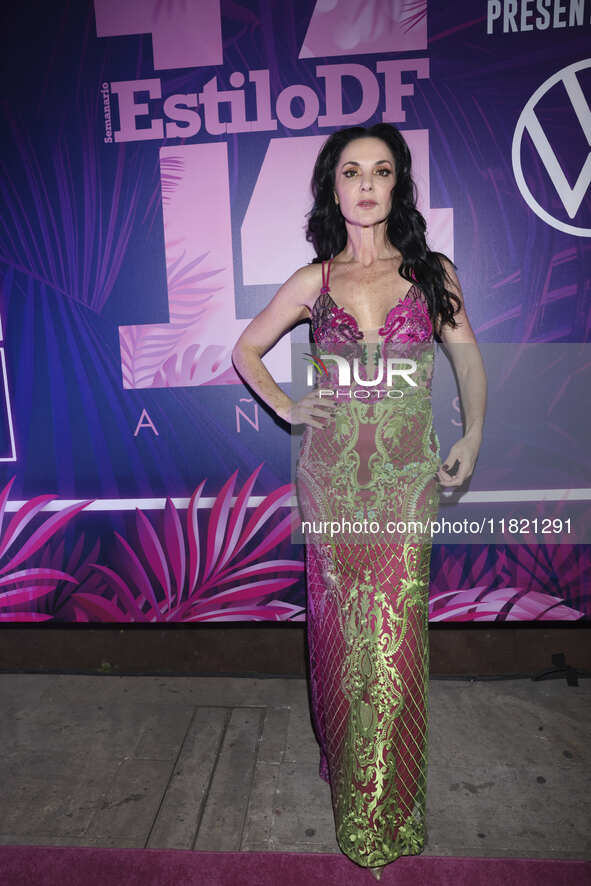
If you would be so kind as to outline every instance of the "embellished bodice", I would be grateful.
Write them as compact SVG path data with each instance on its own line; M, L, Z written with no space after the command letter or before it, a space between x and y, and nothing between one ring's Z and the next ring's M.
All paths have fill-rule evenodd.
M417 284L413 284L403 298L390 309L383 324L377 331L382 342L429 342L433 340L433 328L427 305L423 295ZM326 265L322 262L322 275L323 285L311 311L311 319L312 333L315 343L323 345L338 342L365 342L365 334L359 327L355 318L343 308L336 305L330 294L329 279L332 259Z
M415 282L403 298L390 308L382 325L377 331L380 340L373 343L359 327L355 317L334 302L330 294L329 280L331 260L326 268L322 262L322 288L311 310L311 321L314 356L322 358L323 374L317 380L317 384L349 389L352 383L365 386L367 397L369 388L375 387L374 396L379 398L382 382L386 383L388 368L392 368L392 359L397 374L406 366L412 367L414 387L403 381L405 395L430 392L434 353L433 327L424 294ZM345 367L351 368L343 374L339 368L339 358L343 358ZM364 381L354 375L360 365ZM391 378L386 384L392 385Z

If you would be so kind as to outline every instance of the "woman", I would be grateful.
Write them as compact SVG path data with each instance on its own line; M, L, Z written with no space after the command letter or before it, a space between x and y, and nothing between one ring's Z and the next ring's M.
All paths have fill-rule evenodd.
M312 722L320 747L319 774L330 784L338 844L344 853L379 879L384 866L401 855L418 854L423 850L427 764L428 678L428 601L431 546L429 535L410 528L412 519L424 526L438 514L439 485L460 486L472 473L481 442L487 379L452 261L426 246L424 218L417 210L410 153L400 131L387 123L366 128L354 127L335 132L326 140L315 164L312 186L314 201L306 232L318 255L310 265L300 268L282 285L270 303L244 330L233 350L234 366L251 387L288 423L306 425L296 475L300 508L306 524L307 626ZM411 381L369 401L368 386L343 384L332 363L321 385L295 403L278 386L260 359L281 335L305 318L310 320L314 344L348 361L384 367L394 352L415 375ZM432 426L430 373L435 336L447 345L457 373L465 418L465 435L451 446L445 465L440 463L438 439ZM365 520L365 533L334 539L309 528L326 517ZM367 535L367 518L377 530Z

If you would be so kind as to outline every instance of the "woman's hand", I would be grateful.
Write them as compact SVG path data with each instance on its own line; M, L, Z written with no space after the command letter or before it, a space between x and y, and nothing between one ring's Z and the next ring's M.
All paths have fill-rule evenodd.
M292 401L288 406L277 411L278 416L293 425L304 423L317 428L324 429L328 426L331 417L336 410L335 403L326 399L319 399L318 392L313 390L307 394L299 401Z
M467 434L454 443L450 449L446 461L439 469L436 475L440 483L445 486L460 486L472 474L481 444L481 436ZM457 459L459 463L457 473L449 474L447 470L452 468Z

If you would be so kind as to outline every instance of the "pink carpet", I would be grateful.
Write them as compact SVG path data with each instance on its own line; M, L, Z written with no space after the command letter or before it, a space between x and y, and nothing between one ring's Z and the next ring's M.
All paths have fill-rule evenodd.
M0 883L4 886L195 886L200 883L209 886L262 886L268 884L284 886L342 886L346 884L368 884L376 882L367 870L359 868L343 856L324 853L240 852L199 852L172 850L37 846L1 846L0 851ZM385 869L380 883L401 886L534 886L591 886L591 861L514 858L457 858L430 856L401 857Z

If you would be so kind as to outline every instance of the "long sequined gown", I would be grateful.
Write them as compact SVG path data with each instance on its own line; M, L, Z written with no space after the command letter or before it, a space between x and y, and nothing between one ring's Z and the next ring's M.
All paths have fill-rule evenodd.
M419 854L424 849L427 766L429 650L428 643L428 603L431 544L429 537L405 532L381 536L352 534L347 540L304 533L307 583L307 639L312 723L320 748L319 775L330 784L337 843L351 860L364 867L384 865L403 855ZM296 468L296 484L301 519L317 520L319 516L377 519L382 527L388 521L436 518L439 505L439 441L432 425L430 368L433 357L433 328L423 294L415 283L401 302L393 305L378 333L383 352L403 344L403 352L420 343L422 382L397 402L341 400L324 430L306 424ZM352 316L334 303L329 290L330 263L322 266L323 286L311 313L312 338L320 350L340 347L361 355L371 347Z

